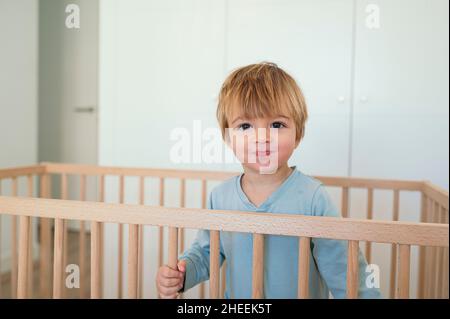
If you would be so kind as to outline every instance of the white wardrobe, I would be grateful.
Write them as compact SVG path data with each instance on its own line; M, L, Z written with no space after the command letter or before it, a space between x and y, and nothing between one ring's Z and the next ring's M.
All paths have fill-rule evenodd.
M291 162L310 174L415 179L428 179L448 189L448 0L379 0L375 1L335 0L186 0L155 1L141 0L112 0L101 2L100 99L103 103L100 118L100 161L134 165L147 163L167 165L170 143L164 138L153 141L161 151L155 154L147 141L150 135L169 136L172 128L178 126L192 127L192 119L198 119L213 127L217 125L214 116L217 93L224 78L232 69L250 63L272 60L294 76L304 91L308 103L310 116L305 138ZM139 151L139 160L134 156Z
M448 190L448 118L449 108L448 85L448 0L277 0L100 0L100 53L99 164L114 165L239 170L239 165L174 164L170 162L171 132L175 127L184 127L192 131L193 120L201 120L203 127L217 127L215 114L220 86L228 73L237 67L263 61L272 61L292 74L301 86L308 102L310 118L307 124L306 137L289 162L308 174L403 179L428 179ZM375 219L392 219L392 193L378 191L375 195ZM418 196L402 195L400 220L418 220ZM366 194L356 190L351 193L351 216L364 218ZM145 278L149 290L144 293L154 295L152 274ZM339 206L339 192L330 191ZM389 278L382 278L382 285L386 291ZM382 267L389 267L389 259L380 261ZM115 249L110 247L110 257L114 259ZM109 276L116 270L112 268L104 276ZM377 259L377 247L372 254Z

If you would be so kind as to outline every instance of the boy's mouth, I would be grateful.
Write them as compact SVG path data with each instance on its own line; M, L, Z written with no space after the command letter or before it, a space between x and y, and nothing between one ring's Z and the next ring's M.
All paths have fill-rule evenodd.
M270 150L265 150L267 151L257 151L256 154L259 158L260 157L268 156L272 153L271 152Z

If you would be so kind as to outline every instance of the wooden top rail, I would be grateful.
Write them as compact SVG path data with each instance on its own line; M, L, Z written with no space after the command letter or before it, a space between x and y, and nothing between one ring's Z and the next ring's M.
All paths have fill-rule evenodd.
M202 170L162 169L124 167L115 167L91 165L43 162L39 165L4 169L0 169L0 179L5 178L10 178L34 174L68 174L91 175L143 176L165 178L192 179L209 180L224 180L240 174L240 172L210 171ZM412 191L421 191L428 197L440 204L444 209L448 210L448 191L444 190L428 181L411 181L346 177L312 176L328 186L333 187L378 189Z
M117 167L111 167L90 165L70 164L42 163L46 168L48 173L59 173L95 175L103 174L108 175L146 176L192 179L223 180L240 174L240 172L229 172L217 171L195 170L167 169L135 168ZM313 176L328 186L345 187L364 188L368 187L382 189L397 189L415 191L421 191L423 186L423 181L408 181L386 180L348 177L335 177Z
M448 191L445 190L436 185L435 185L428 181L424 181L426 182L423 182L423 186L422 190L425 195L438 203L446 210L448 210L449 206L449 195Z
M21 197L0 197L0 213L6 214L27 216L103 222L129 224L137 224L227 231L292 236L299 236L345 240L366 241L382 243L393 243L411 245L449 247L449 224L394 222L386 221L364 220L283 214L260 213L220 210L177 208L123 204L112 204L96 202L88 202Z
M229 178L238 174L239 173L233 172L212 171L200 170L166 169L141 168L123 167L115 167L91 165L71 164L45 163L41 163L46 166L47 173L61 173L72 174L95 175L108 175L131 176L141 176L156 177L173 178L196 179L219 180L223 180Z
M219 180L223 180L240 174L240 172L230 172L218 171L196 170L170 169L136 168L130 167L116 167L78 164L58 163L44 162L39 165L27 167L22 167L7 169L0 169L0 178L5 178L36 173L34 174L50 173L90 175L115 175L140 176L193 179ZM409 181L365 178L345 177L313 176L328 186L341 187L363 188L422 191L424 187L424 181ZM433 185L427 182L431 187Z
M317 176L312 176L319 180L327 186L336 187L361 188L384 189L393 190L416 191L421 191L423 186L423 182L421 181L396 180L380 179L363 178L353 177L339 177Z
M46 166L44 165L34 165L36 166L31 166L12 168L0 169L0 179L5 178L10 178L29 175L36 174L44 174L46 171Z

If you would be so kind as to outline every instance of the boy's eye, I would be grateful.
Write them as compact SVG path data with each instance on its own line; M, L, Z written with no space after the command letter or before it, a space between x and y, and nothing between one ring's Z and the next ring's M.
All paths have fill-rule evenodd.
M246 130L250 128L252 126L248 123L243 123L239 125L238 128L238 129L242 130Z
M284 124L281 122L274 122L273 124L272 122L272 127L275 128L279 128L286 127L285 124Z

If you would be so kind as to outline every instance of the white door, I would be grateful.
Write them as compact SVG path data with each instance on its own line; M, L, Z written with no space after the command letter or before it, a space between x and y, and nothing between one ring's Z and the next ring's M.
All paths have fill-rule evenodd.
M70 0L58 1L42 0L40 4L40 139L40 160L70 163L97 164L97 116L98 94L98 31L99 15L98 0ZM69 176L68 182L69 190L69 199L80 199L79 177ZM70 28L66 23L67 18L75 13L69 5L76 5L79 9L80 24L78 28ZM87 200L96 200L96 182L94 178L88 178L88 189ZM60 196L60 182L58 178L54 182L54 196Z
M64 85L65 93L62 103L63 113L62 122L64 126L63 131L61 160L65 162L91 164L97 164L97 116L98 94L98 50L99 42L98 30L99 18L98 1L86 0L68 0L63 2L63 6L70 4L77 4L80 9L80 29L63 28L63 47L62 51L64 70Z

